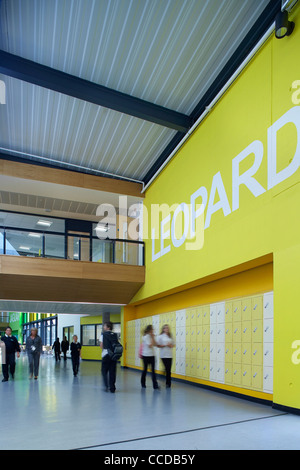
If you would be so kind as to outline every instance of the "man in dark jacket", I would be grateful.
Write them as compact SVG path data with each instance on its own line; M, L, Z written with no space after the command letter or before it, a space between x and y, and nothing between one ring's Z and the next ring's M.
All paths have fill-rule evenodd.
M116 376L116 368L117 362L112 360L111 359L108 351L111 347L112 343L118 340L118 338L116 334L112 332L112 327L113 327L111 322L105 322L103 326L103 330L100 341L100 346L102 349L102 366L101 370L104 383L105 391L110 390L111 393L115 393L116 387L115 388Z
M1 341L5 344L4 352L4 357L2 361L2 368L3 378L2 382L7 382L9 378L9 368L12 379L14 378L15 368L16 363L15 358L15 353L17 352L18 359L20 356L20 347L16 337L12 335L12 329L8 326L5 331L5 335L1 337Z

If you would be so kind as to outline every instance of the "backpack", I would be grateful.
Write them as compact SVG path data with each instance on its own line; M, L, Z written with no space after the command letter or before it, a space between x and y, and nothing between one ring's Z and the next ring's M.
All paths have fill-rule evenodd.
M111 360L116 361L117 361L122 357L123 351L123 347L119 341L117 335L111 331L106 331L104 332L103 333L103 345L104 349L107 349L109 355Z

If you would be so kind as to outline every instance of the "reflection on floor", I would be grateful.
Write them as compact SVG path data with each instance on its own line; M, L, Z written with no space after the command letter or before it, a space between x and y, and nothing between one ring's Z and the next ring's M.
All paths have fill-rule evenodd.
M140 373L118 367L117 376L117 392L113 394L105 392L102 385L99 362L81 362L79 377L73 378L71 361L56 363L54 357L41 357L39 380L29 380L27 358L23 353L17 363L15 379L0 384L0 399L1 421L6 425L0 439L0 449L59 449L144 450L174 449L179 450L214 449L299 449L300 417L275 410L267 406L224 395L179 382L173 382L172 389L166 389L163 378L159 380L160 390L152 390L150 373L147 377L147 389L140 389Z

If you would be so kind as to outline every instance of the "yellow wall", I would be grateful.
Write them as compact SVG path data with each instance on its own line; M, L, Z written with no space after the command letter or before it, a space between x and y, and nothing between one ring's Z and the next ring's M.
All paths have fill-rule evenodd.
M144 203L148 217L144 222L146 282L132 301L137 317L141 315L140 306L160 297L157 304L153 304L153 315L161 310L164 301L162 297L184 289L204 279L265 256L273 255L274 292L274 403L300 409L300 366L292 361L293 343L299 339L300 322L298 318L299 285L298 262L300 255L300 219L299 215L300 199L300 131L299 86L295 81L300 79L300 63L298 59L300 44L300 5L293 11L292 18L296 25L292 35L281 40L271 37L198 128L147 191ZM153 261L151 236L153 227L156 235L161 233L161 221L170 213L172 219L174 212L165 212L157 223L150 219L151 209L156 204L190 204L192 194L202 187L207 193L207 201L203 218L198 220L205 225L203 246L195 250L187 250L187 242L176 248L169 237L155 240L154 253L159 254L162 248L167 252ZM234 193L237 179L233 177L233 169L238 157L250 145L239 165L239 175L253 168L253 178L246 181L252 184L251 189L242 183ZM286 114L294 120L281 126L278 122ZM272 164L275 154L277 158L275 174L270 178ZM163 229L165 234L171 230L171 223L165 222ZM290 175L278 182L277 178L290 169ZM270 144L276 137L278 142L275 151ZM215 194L212 187L215 183L217 188ZM199 205L202 201L200 196L196 201ZM237 206L237 192L239 196L239 206ZM176 234L180 239L180 229Z

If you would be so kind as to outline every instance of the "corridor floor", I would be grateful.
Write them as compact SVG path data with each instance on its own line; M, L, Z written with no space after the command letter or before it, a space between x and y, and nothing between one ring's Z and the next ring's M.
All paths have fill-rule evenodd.
M54 358L46 356L41 358L40 373L38 380L29 380L27 358L23 353L17 361L15 379L0 384L0 399L2 432L0 438L0 449L39 450L138 450L250 450L299 449L300 417L275 410L268 406L224 395L179 382L173 382L172 389L166 389L163 380L159 380L161 390L154 391L151 386L150 375L147 376L147 389L140 389L140 372L117 368L117 391L114 395L103 390L99 362L81 362L79 376L73 378L71 361L56 363Z

